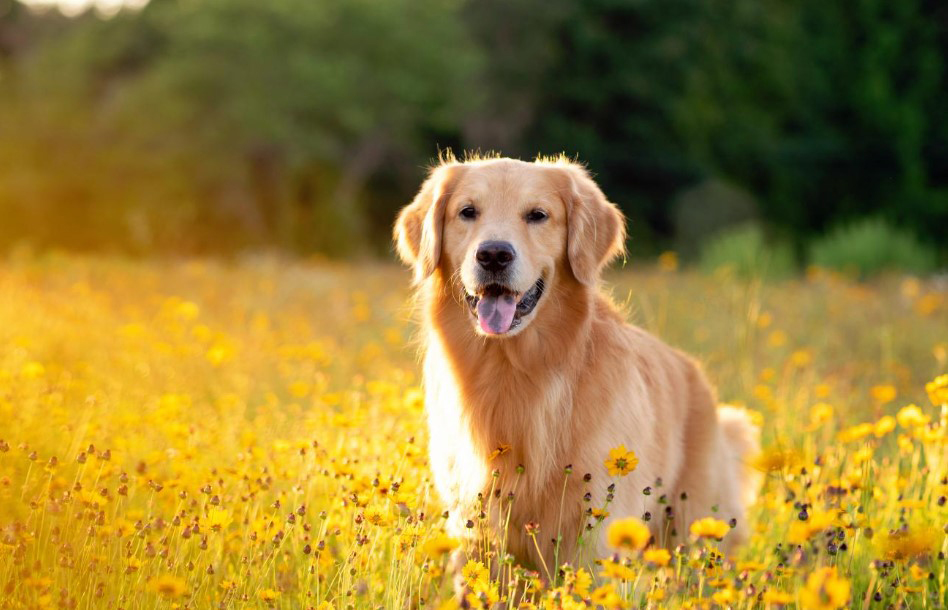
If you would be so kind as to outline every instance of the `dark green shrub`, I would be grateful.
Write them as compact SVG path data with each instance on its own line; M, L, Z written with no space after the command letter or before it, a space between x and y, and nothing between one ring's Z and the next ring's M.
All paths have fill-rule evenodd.
M793 274L796 266L792 250L788 245L778 242L768 243L761 228L754 224L748 224L722 233L712 239L701 249L700 264L703 269L714 272L725 268L742 277L782 278Z
M862 220L852 224L839 226L824 236L814 240L809 247L809 263L817 266L855 273L865 276L887 270L892 270L923 274L933 271L937 264L937 256L934 248L921 242L910 231L896 227L879 218Z

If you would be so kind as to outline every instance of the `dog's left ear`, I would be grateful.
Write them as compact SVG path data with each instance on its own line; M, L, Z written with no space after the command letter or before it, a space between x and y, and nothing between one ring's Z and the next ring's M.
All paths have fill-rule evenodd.
M566 204L568 220L567 252L571 270L578 281L589 286L596 282L603 267L625 251L625 218L617 206L607 200L604 194L585 169L574 164L562 168L568 177L563 190L563 199Z
M411 204L402 209L396 221L393 233L397 253L403 262L414 267L415 281L419 283L434 273L440 260L445 208L462 168L460 164L453 163L440 166L432 170Z

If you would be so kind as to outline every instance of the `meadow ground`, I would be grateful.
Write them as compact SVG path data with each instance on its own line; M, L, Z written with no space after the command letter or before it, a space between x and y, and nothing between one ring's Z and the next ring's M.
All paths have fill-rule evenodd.
M408 302L408 272L393 266L289 262L264 257L228 264L217 262L142 262L50 256L39 259L7 259L0 269L0 608L333 607L435 607L453 604L445 563L456 542L442 533L443 516L429 482L422 398ZM948 506L948 420L948 328L948 297L944 281L891 277L863 285L817 270L797 280L772 285L678 271L668 256L658 263L610 273L608 287L632 320L702 359L723 400L752 409L763 425L765 450L753 463L767 475L753 515L754 539L734 558L719 557L711 540L728 532L714 516L687 534L686 544L668 553L644 545L637 520L620 521L610 532L617 553L598 564L537 573L501 563L520 586L509 589L491 581L485 566L471 563L464 571L475 605L610 607L946 607ZM589 507L592 527L609 507Z

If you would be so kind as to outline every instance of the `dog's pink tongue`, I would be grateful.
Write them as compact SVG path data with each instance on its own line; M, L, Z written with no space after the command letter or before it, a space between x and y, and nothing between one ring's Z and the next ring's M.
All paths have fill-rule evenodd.
M507 294L496 296L482 296L477 304L477 314L480 326L483 331L490 334L501 334L506 332L510 329L516 309L516 302L513 295Z

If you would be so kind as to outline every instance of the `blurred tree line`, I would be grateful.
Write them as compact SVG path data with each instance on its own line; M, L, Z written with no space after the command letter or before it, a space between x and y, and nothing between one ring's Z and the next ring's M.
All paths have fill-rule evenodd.
M0 0L0 247L26 240L36 245L88 249L107 247L137 252L225 251L263 245L338 255L385 251L394 214L413 194L438 149L497 151L522 158L563 152L587 162L608 194L629 216L637 254L673 246L686 252L716 226L753 218L798 245L832 226L866 214L886 218L943 248L948 210L948 5L942 0L516 0L153 0L144 8L105 19L91 11L73 19Z

